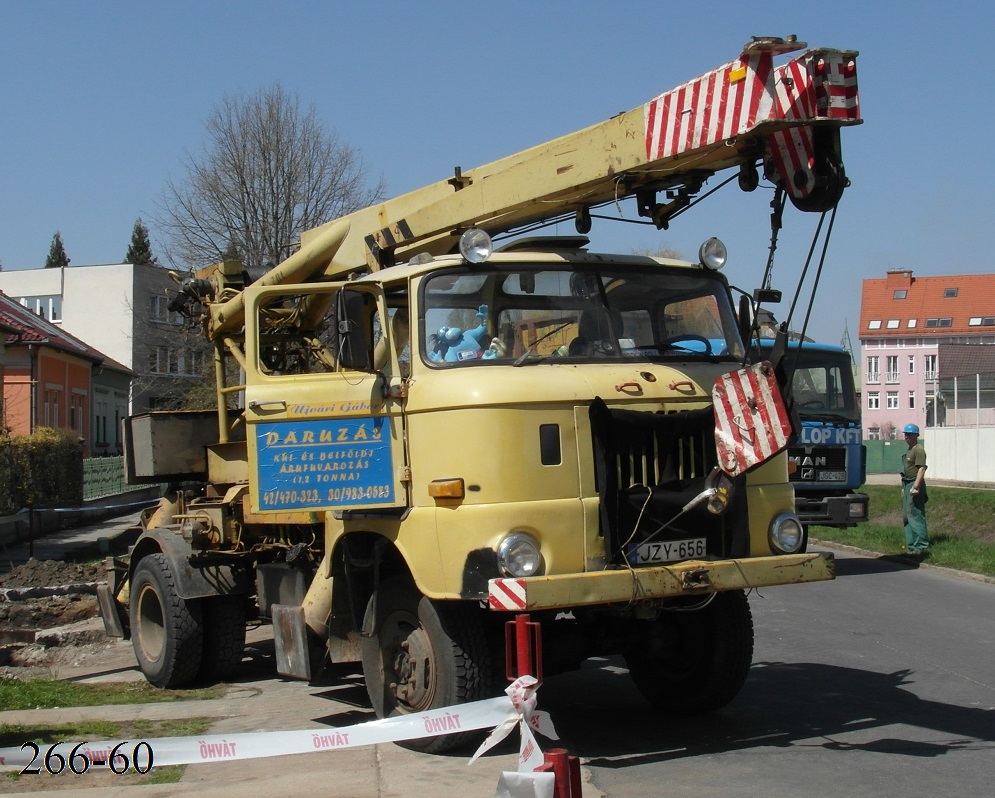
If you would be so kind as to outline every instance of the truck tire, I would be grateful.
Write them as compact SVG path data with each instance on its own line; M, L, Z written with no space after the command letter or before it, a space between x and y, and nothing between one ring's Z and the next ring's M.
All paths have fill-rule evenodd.
M197 676L201 662L203 634L201 606L195 601L188 601L178 596L168 559L161 552L144 557L136 567L131 585L129 611L133 646L140 668L148 681L161 688L177 688L191 683Z
M705 714L723 707L735 698L746 680L752 661L754 636L752 617L747 597L742 590L717 593L708 606L700 610L672 611L661 614L641 644L632 648L625 656L634 683L651 705L661 712L683 715Z
M202 599L203 632L203 642L201 662L198 677L206 681L217 681L227 679L236 671L242 660L244 652L246 632L246 610L245 597L241 595L227 595Z
M361 653L365 681L372 705L379 718L416 713L481 699L490 696L488 647L482 627L468 606L447 602L435 602L424 596L407 580L394 578L382 582L365 609L364 629L372 629L372 635L362 638ZM475 733L457 733L404 741L400 745L420 752L439 753L468 744L483 736Z

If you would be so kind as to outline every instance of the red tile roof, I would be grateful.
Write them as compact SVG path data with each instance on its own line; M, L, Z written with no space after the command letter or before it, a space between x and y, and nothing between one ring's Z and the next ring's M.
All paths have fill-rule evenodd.
M914 277L911 270L888 271L886 278L863 279L859 338L995 334L995 275L962 275L927 277ZM979 319L988 324L977 324ZM877 322L875 328L871 327L872 322Z

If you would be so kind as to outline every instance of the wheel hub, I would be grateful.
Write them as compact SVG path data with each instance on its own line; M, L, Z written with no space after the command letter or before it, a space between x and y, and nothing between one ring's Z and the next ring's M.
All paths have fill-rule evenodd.
M390 683L390 688L398 703L404 705L412 711L420 711L431 707L435 691L433 662L433 651L427 634L419 627L413 627L398 643L389 662L396 680Z
M144 586L140 593L138 605L137 627L135 631L135 635L144 654L151 663L158 660L162 653L165 645L165 621L162 605L156 592L150 586Z

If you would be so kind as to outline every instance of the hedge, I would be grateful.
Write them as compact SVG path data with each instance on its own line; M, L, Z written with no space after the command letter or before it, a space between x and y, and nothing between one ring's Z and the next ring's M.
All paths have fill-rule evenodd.
M0 435L0 516L12 514L25 507L32 505L37 508L79 506L83 498L83 469L81 441L75 432L62 429L39 428L30 436Z

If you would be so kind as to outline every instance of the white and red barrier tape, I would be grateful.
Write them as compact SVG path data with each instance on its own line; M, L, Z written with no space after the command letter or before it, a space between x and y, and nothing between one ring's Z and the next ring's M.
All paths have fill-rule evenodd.
M136 750L143 749L140 766L144 767L151 751L153 767L226 761L320 752L489 728L493 730L470 762L502 740L518 723L522 731L519 772L530 772L543 764L543 755L532 734L532 729L557 740L548 714L535 710L537 682L532 676L518 678L507 690L505 696L409 715L387 718L347 727L180 737L128 741L110 740L84 743L64 742L53 747L47 744L17 748L0 748L0 770L22 769L28 766L46 767L46 759L67 764L75 751L77 765L81 766L83 755L90 766L107 765L112 750L131 758ZM120 770L133 766L122 758L116 761Z

